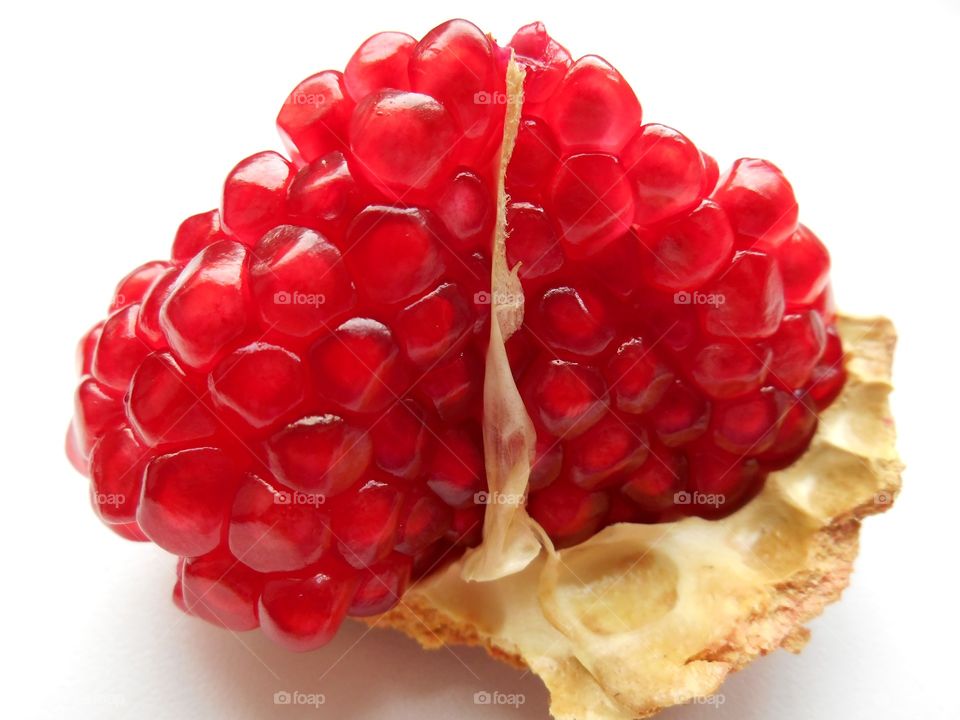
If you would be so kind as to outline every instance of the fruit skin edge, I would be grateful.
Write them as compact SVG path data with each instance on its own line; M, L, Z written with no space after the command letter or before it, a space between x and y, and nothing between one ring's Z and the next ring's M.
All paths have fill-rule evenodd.
M367 620L371 626L392 627L416 639L425 649L454 644L483 646L493 657L539 674L551 694L551 713L556 719L607 720L649 717L664 708L713 694L729 673L778 648L799 653L810 636L806 623L839 598L850 581L863 517L888 510L899 491L902 466L895 449L895 431L888 404L896 332L887 318L856 318L839 315L838 324L846 350L847 385L832 406L825 411L810 448L793 466L772 475L760 496L732 516L719 521L699 521L694 518L658 526L634 526L648 531L671 526L736 523L760 508L773 495L808 505L802 519L805 552L796 567L756 586L737 613L684 664L699 671L673 675L673 684L656 689L632 687L635 679L621 672L623 666L651 667L651 658L632 656L620 640L625 633L603 636L567 626L564 633L554 624L565 619L554 603L550 613L544 612L543 567L554 560L541 557L521 574L467 587L457 561L411 588L398 606L386 614ZM830 484L840 483L846 492L803 497L810 487L796 478L813 464L820 473L831 472ZM629 525L612 526L581 545L561 551L561 558L582 550L584 545L600 544ZM768 571L780 561L789 566L790 542L765 557ZM620 673L612 672L614 663L621 665ZM597 663L598 652L608 654ZM677 528L676 534L694 532Z

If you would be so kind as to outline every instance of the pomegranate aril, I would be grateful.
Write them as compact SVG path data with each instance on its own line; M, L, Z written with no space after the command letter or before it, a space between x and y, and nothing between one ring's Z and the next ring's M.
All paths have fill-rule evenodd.
M422 377L418 385L421 394L428 400L442 420L449 422L455 422L465 419L474 410L479 411L479 404L482 398L480 390L482 374L482 360L469 348L455 356L431 367L429 372Z
M171 260L178 265L185 265L204 249L215 242L227 238L221 226L219 210L215 209L205 212L190 216L181 223L176 233L171 252Z
M697 206L704 195L703 189L705 172L701 155L695 145L686 137L672 128L657 124L649 124L640 128L620 154L621 163L633 184L636 195L636 210L634 221L640 225L650 225L670 218Z
M616 416L609 414L589 429L566 445L565 452L570 480L582 488L590 490L606 487L608 480L620 474L639 467L645 460L649 451L646 431L641 427L632 427Z
M297 337L313 336L349 312L356 302L356 293L339 250L318 233L310 229L286 225L282 225L266 233L253 248L253 259L250 270L250 286L262 323L271 329Z
M167 348L167 341L160 320L160 313L163 306L169 296L173 286L180 274L181 270L175 267L168 270L158 277L147 291L140 305L136 328L137 335L153 350L161 350Z
M531 492L541 489L551 484L560 474L563 465L564 455L563 443L543 433L538 433L535 448L535 458L530 471L528 486Z
M475 503L475 496L485 489L484 459L480 451L479 432L474 433L463 429L446 429L439 435L426 477L429 488L446 503L455 508L463 508Z
M410 556L416 556L443 536L451 525L453 516L452 509L432 493L426 493L419 496L408 497L401 511L396 547L397 551Z
M618 300L630 300L643 289L638 280L647 274L649 262L648 252L643 248L635 229L623 234L611 241L589 258L589 268L595 281L614 294Z
M454 509L451 525L446 534L447 539L456 545L467 547L475 546L481 542L484 518L484 509L482 505Z
M805 391L786 392L781 390L774 390L779 418L779 422L776 436L771 446L759 457L765 464L777 467L783 467L792 463L807 447L817 427L818 419L813 407L813 403Z
M548 275L560 269L564 259L552 221L541 206L525 203L511 203L507 209L508 236L506 242L507 264L512 268L519 264L519 276L524 280L530 280Z
M329 514L321 508L323 497L290 492L255 474L247 474L233 502L229 526L228 540L230 551L245 564L257 571L267 573L299 570L316 562L330 546L332 537Z
M359 583L347 613L353 617L367 617L383 613L398 604L410 583L412 562L409 558L401 555L395 555L376 566L364 569L360 576Z
M214 402L221 407L228 408L253 428L261 429L276 423L292 411L306 398L306 372L301 361L296 355L281 347L260 342L256 342L241 348L225 358L209 376L210 393Z
M525 104L536 104L548 100L563 79L572 61L569 51L550 37L542 22L534 22L520 28L514 35L508 45L515 51L515 59L525 71L523 88Z
M153 282L169 268L169 263L161 261L152 261L144 264L134 270L121 280L116 289L110 307L110 311L114 312L122 308L141 302L142 298Z
M787 238L778 248L776 252L783 280L786 302L792 306L812 304L826 288L829 280L830 258L828 251L816 235L803 225L799 225L796 231Z
M208 438L214 434L218 427L216 418L204 403L202 393L169 353L153 353L145 359L132 378L130 388L125 400L127 416L139 436L147 445L178 444L194 442Z
M609 501L605 493L588 491L563 481L557 481L546 488L531 495L528 504L528 512L544 529L559 547L577 544L594 534L600 527L609 506Z
M141 492L142 478L148 452L139 444L130 428L120 427L106 433L98 442L90 454L89 471L91 482L91 498L95 510L102 520L108 524L127 523L134 521Z
M700 388L711 397L723 399L745 395L759 389L767 378L772 355L768 346L757 346L751 347L737 341L716 342L703 347L694 358L691 373Z
M145 534L156 544L173 554L190 557L206 554L218 546L239 479L238 473L231 459L222 450L207 447L191 449L157 457L148 464L144 473L143 490L137 513L137 522Z
M709 154L702 151L700 152L704 168L704 175L703 194L708 195L712 193L716 187L719 177L719 169L718 164L715 158Z
M539 304L539 319L544 340L554 349L584 356L592 356L602 353L613 339L614 331L609 312L604 302L597 294L586 288L560 287L546 291Z
M80 453L84 456L88 456L95 443L111 428L120 423L123 417L123 407L119 399L109 390L90 377L83 377L80 382L75 395L75 413L74 428Z
M360 288L361 295L372 302L385 304L398 303L426 290L438 280L445 267L437 229L427 213L417 208L396 208L384 206L369 206L356 217L348 230L345 259L354 277L365 279Z
M760 393L744 398L718 402L712 408L712 432L714 441L717 446L731 453L743 456L752 456L761 454L771 447L776 437L780 415L778 404L773 388L764 388Z
M411 479L420 474L428 441L428 431L423 413L415 402L407 400L396 403L371 428L374 461L379 468L399 478Z
M287 194L296 170L283 156L271 151L265 151L246 158L231 170L224 184L220 216L223 229L247 246L252 246L267 231L284 222Z
M429 367L462 345L467 340L472 324L472 312L467 300L458 286L452 283L445 283L407 307L398 316L395 325L400 345L407 357L416 365Z
M734 242L733 234L723 211L713 202L706 200L691 212L664 224L638 232L641 243L648 253L644 276L654 286L665 291L690 291L700 287L715 275L732 254Z
M736 161L720 182L713 194L714 200L726 211L739 244L748 249L760 244L767 247L775 247L784 241L797 229L798 207L791 185L776 166L764 160L745 158Z
M601 375L592 366L561 360L553 360L534 370L529 391L528 407L538 420L548 432L558 437L570 438L585 431L602 417L609 403L607 389Z
M435 208L438 216L447 229L456 250L467 251L475 249L487 251L491 244L494 214L491 202L491 193L481 178L469 171L461 171L456 175L436 202Z
M519 125L513 152L510 158L506 178L507 193L513 196L522 194L539 196L545 178L551 178L560 160L560 151L553 133L543 120L536 118L522 118Z
M619 410L634 414L646 413L658 403L673 382L675 376L657 357L651 349L645 348L642 338L633 338L621 344L606 366L605 375L614 403Z
M426 94L386 89L368 96L356 106L350 125L351 149L357 164L357 170L375 187L396 199L401 199L411 191L422 191L430 187L436 178L446 177L455 159L449 149L459 138L456 123L448 111L437 99Z
M263 578L227 553L218 551L202 557L188 558L183 564L178 585L184 611L217 625L236 631L248 631L259 627L258 602L263 584Z
M757 461L751 458L746 459L717 450L695 453L689 457L689 469L690 475L689 492L679 497L685 504L684 512L707 518L715 518L729 515L744 503L759 487L762 477Z
M818 410L822 410L831 404L842 389L846 379L846 371L844 365L844 355L840 338L835 326L830 326L826 332L826 344L821 360L812 372L808 388L808 392L810 399L816 406Z
M661 442L670 447L675 447L689 443L703 434L707 428L710 415L710 405L688 385L677 379L666 391L664 395L653 411L652 426Z
M81 339L77 344L76 353L76 369L78 376L89 375L91 371L94 353L103 329L105 321L101 321L92 327Z
M633 193L627 178L615 157L603 154L579 154L565 159L553 180L550 191L550 207L559 227L564 250L570 257L581 258L596 252L620 235L628 231L635 211Z
M328 70L316 74L304 80L290 93L277 117L277 126L285 145L292 157L301 159L305 164L332 151L346 147L348 126L353 110L353 103L346 94L343 75L336 71Z
M344 73L344 82L347 90L354 101L359 102L373 92L387 88L398 90L409 90L408 66L414 48L418 42L412 36L398 32L380 32L372 36L362 43L347 63Z
M174 283L160 311L160 325L172 351L183 364L198 370L207 370L237 337L247 328L250 314L249 286L246 248L238 243L224 240L211 245L189 263Z
M356 586L355 578L334 578L321 573L309 578L279 578L269 580L264 586L259 603L259 619L262 630L269 637L290 650L302 652L315 649L327 643L334 635L345 617Z
M335 244L342 241L341 236L346 224L359 209L361 201L361 191L353 176L346 156L341 151L334 151L315 160L299 170L289 187L287 209L288 216L291 223L334 233L333 240Z
M772 351L772 357L769 363L770 377L786 389L796 389L805 385L825 349L826 341L826 333L823 321L818 313L812 310L801 314L792 314L784 316L776 333L767 341Z
M140 305L135 304L127 306L110 316L103 327L92 360L92 375L103 384L121 392L126 389L134 372L143 360L150 352L150 348L137 336L136 329Z
M340 500L333 516L333 531L340 554L351 566L361 569L377 564L388 556L395 545L402 500L402 495L388 484L370 479L357 490Z
M376 320L365 318L353 318L340 325L334 332L320 341L311 349L309 359L319 394L349 411L363 413L381 412L402 393L400 377L399 349L389 328Z
M609 153L618 153L634 133L641 121L641 107L633 91L618 71L600 57L589 55L577 60L569 70L549 102L546 119L555 132L564 151L595 151Z
M776 331L783 316L785 306L782 280L774 257L763 251L740 251L735 254L732 261L707 289L707 298L713 298L715 302L698 305L706 330L716 336L752 339L769 337Z
M344 491L360 478L369 465L372 457L372 442L363 430L348 423L338 416L329 415L309 417L294 422L273 435L266 443L268 461L271 471L282 484L300 491L329 498Z
M664 449L657 449L652 451L643 465L628 475L621 486L621 492L633 501L642 512L664 515L668 518L676 514L676 506L677 494L684 491L687 483L687 463L685 455Z

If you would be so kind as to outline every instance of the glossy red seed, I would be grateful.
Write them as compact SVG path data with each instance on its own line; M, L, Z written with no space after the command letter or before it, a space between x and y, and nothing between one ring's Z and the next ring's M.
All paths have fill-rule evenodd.
M687 464L685 455L664 449L659 449L651 453L643 465L629 474L621 486L621 490L642 512L672 516L676 507L677 494L684 491L687 481Z
M368 480L357 491L346 496L339 502L333 517L333 531L340 554L352 566L359 569L365 569L386 559L393 549L396 542L402 500L402 496L396 489L385 483L375 480Z
M344 80L347 90L354 101L358 102L373 92L388 88L399 90L409 90L408 64L417 41L408 34L397 32L380 32L372 36L362 43L347 63L344 73Z
M816 429L818 421L812 401L804 391L787 392L779 390L774 390L779 420L776 437L768 450L762 454L761 459L766 463L781 467L791 463L807 448Z
M401 511L396 548L399 552L412 556L417 555L442 537L450 526L452 521L452 509L432 493L409 497Z
M449 505L456 508L468 507L476 502L475 495L485 489L484 459L480 451L478 434L473 434L461 429L448 429L440 433L435 446L433 457L426 475L429 488Z
M620 161L634 186L636 204L635 223L642 225L650 225L673 217L692 209L698 205L703 197L705 171L700 153L694 144L682 134L664 125L649 124L640 128L620 153Z
M259 604L259 616L261 627L266 635L289 650L301 652L313 650L329 642L338 629L346 614L356 586L356 579L333 578L322 573L309 578L279 578L269 580L264 587Z
M698 515L707 518L715 518L728 515L734 511L756 491L762 479L758 464L755 459L747 459L717 451L698 452L689 457L690 479L688 493L679 497L683 502L685 513Z
M154 281L168 269L169 263L161 261L152 261L144 264L129 273L116 287L109 310L113 312L136 303L140 303L144 295Z
M605 384L600 374L592 366L561 360L553 360L535 370L530 395L531 408L546 430L555 436L569 438L583 432L600 419L606 410L609 400Z
M75 365L78 376L89 375L92 367L93 356L103 328L105 321L101 321L92 327L81 339L78 343L76 350L76 360Z
M545 178L552 177L561 157L559 147L553 133L544 121L537 118L521 118L513 152L510 158L506 180L508 193L519 198L519 194L539 196Z
M346 224L361 207L361 191L353 175L347 157L341 151L335 151L318 158L298 171L289 188L287 211L290 223L333 233L331 240L335 243L342 242L342 233Z
M707 428L710 415L710 407L703 397L681 380L676 380L666 391L663 397L653 411L652 426L661 442L670 447L675 447L689 443L703 434Z
M79 451L84 456L88 456L95 443L111 428L116 426L123 419L123 408L119 398L91 377L83 377L80 382L75 395L75 406L74 425Z
M714 199L727 213L738 241L744 248L751 248L759 244L768 247L775 247L784 241L797 229L798 206L791 186L777 166L764 160L745 158L737 160L721 180L713 195Z
M578 60L569 70L549 103L546 119L556 134L563 151L593 151L617 154L641 124L641 107L631 88L617 70L598 56L588 55Z
M589 269L596 282L622 300L630 300L643 290L640 280L644 277L650 263L648 253L643 247L636 233L636 228L614 239L589 258Z
M177 444L194 442L208 438L214 434L219 424L203 400L202 390L188 377L174 359L168 353L154 353L145 359L132 378L130 389L126 397L126 411L132 426L143 441L148 445Z
M214 448L195 448L157 457L145 469L142 496L137 512L137 522L145 534L156 544L171 553L187 557L203 555L213 550L219 543L239 479L237 471L229 457L221 450Z
M439 232L426 213L416 208L397 208L382 206L369 206L356 217L348 230L345 260L354 278L364 278L360 288L361 295L373 302L386 304L402 302L426 290L438 280L445 268Z
M170 293L173 286L180 274L180 268L175 267L168 270L158 277L147 291L140 305L136 326L137 335L152 350L159 350L166 349L167 343L160 321L160 312Z
M708 195L712 193L716 187L719 177L719 169L718 164L715 158L709 154L701 151L701 155L704 168L704 177L703 194Z
M250 286L262 323L267 327L295 337L308 337L330 328L330 324L343 317L356 303L356 293L339 250L320 234L310 229L286 225L282 225L266 233L254 246L250 274Z
M647 457L649 449L645 428L630 425L613 414L609 414L566 446L566 458L570 479L574 484L589 490L605 487L609 478L641 466Z
M188 217L180 225L176 233L171 252L171 258L177 265L184 265L188 263L200 252L208 246L219 240L227 238L221 226L219 210L215 209Z
M408 557L398 555L390 558L378 565L364 570L348 611L351 617L367 617L377 615L387 611L399 603L410 582L412 562Z
M724 213L715 203L705 200L691 212L670 222L638 232L638 238L649 254L645 269L645 275L653 286L666 291L689 291L700 287L714 276L731 256L734 244L734 236Z
M239 335L246 329L250 315L249 284L246 247L232 241L221 241L210 246L189 263L171 287L170 292L160 311L160 325L172 351L184 365L199 370L209 369Z
M407 358L414 364L428 368L462 346L468 339L473 320L470 306L464 294L456 284L445 283L407 307L398 316L395 325L400 346Z
M471 171L461 171L456 175L436 201L435 211L447 229L454 248L459 251L481 250L488 252L491 246L494 216L491 192L482 179Z
M564 250L570 257L584 257L596 252L629 229L635 211L633 193L627 178L615 157L601 154L580 154L565 159L552 182L550 193L550 208L560 230Z
M528 203L511 203L507 209L508 236L506 242L506 248L508 265L512 268L519 264L519 276L525 281L549 275L559 270L563 263L563 255L553 223L541 206Z
M321 395L347 410L364 413L381 412L400 395L400 351L389 328L376 320L365 318L353 318L340 325L332 334L318 342L310 351L309 360L318 390Z
M846 379L846 371L844 365L844 353L839 335L835 327L831 326L826 333L826 345L821 360L812 372L808 392L810 399L820 411L825 408L835 399L842 389Z
M270 469L282 484L309 494L317 494L329 498L344 491L357 481L369 465L372 455L372 445L366 432L334 415L303 418L276 433L267 441L267 452Z
M543 528L559 546L570 546L588 538L598 530L609 507L609 502L605 492L591 492L565 482L558 481L531 496L528 503L528 512Z
M780 414L775 394L770 387L750 397L718 402L713 407L712 414L713 438L717 445L728 452L744 456L761 454L771 447L776 437Z
M267 231L284 222L287 193L296 169L283 157L271 150L248 157L232 169L224 184L220 216L224 230L245 245L252 246Z
M230 551L247 566L264 573L299 570L316 562L332 544L331 521L322 496L292 492L254 474L249 474L243 481L233 502L229 524L228 540Z
M777 332L767 341L773 354L769 364L771 379L787 389L796 389L805 385L817 363L823 354L826 344L826 333L822 318L817 312L811 310L801 314L789 314L784 317Z
M569 51L550 37L542 22L534 22L520 28L514 35L508 45L515 51L515 59L524 70L524 104L536 104L548 100L563 79L572 61Z
M479 411L479 404L481 397L482 362L475 352L468 349L432 366L429 372L421 378L418 386L421 393L433 407L442 420L449 422L457 422L470 415L472 411Z
M140 304L128 305L110 316L103 327L92 360L92 375L103 384L121 392L126 389L134 372L151 349L138 337L136 330Z
M789 236L777 250L777 256L783 279L785 298L789 305L810 305L826 288L829 280L830 258L828 251L816 235L801 224L794 233Z
M484 507L479 505L455 509L450 529L446 532L446 536L453 544L465 547L471 547L481 543L484 518Z
M622 343L606 365L605 375L613 401L618 409L625 412L636 414L646 413L658 403L673 382L674 375L644 343L641 338L633 338Z
M540 322L544 341L554 349L584 356L592 356L603 352L613 339L614 331L609 311L600 297L587 288L559 287L547 291L539 303Z
M756 346L752 347L737 341L711 343L700 349L693 361L691 373L700 388L708 395L714 398L731 398L748 394L760 388L767 378L772 354L768 346Z
M428 446L428 431L422 410L413 401L397 402L371 428L375 462L379 468L397 477L411 479L420 474L423 466L425 452Z
M698 305L707 331L716 336L752 339L769 337L778 329L785 307L782 279L775 258L765 252L755 251L740 251L735 254L732 261L706 290L707 302Z
M308 163L332 151L344 148L347 143L347 131L354 104L346 94L343 75L336 71L328 70L316 74L304 80L290 93L277 117L277 126L286 147L292 156Z
M206 556L187 559L183 566L179 585L184 611L212 623L239 632L252 630L258 627L258 602L264 579L227 553L216 552Z
M135 519L137 506L139 502L143 473L149 453L137 440L129 428L120 427L106 433L98 442L90 454L89 469L91 481L91 499L95 510L105 523L129 523Z
M455 159L449 149L459 138L455 121L447 110L437 99L425 94L388 89L367 96L356 108L351 123L351 149L357 164L357 169L373 186L400 200L412 190L426 190L436 178L446 177Z
M109 523L105 526L117 535L126 540L133 542L149 542L150 540L140 529L136 522L120 523L117 524Z
M212 399L218 406L230 409L249 425L258 429L267 427L277 422L291 412L306 398L306 370L298 357L286 349L265 343L257 342L240 348L222 360L209 376L209 386Z

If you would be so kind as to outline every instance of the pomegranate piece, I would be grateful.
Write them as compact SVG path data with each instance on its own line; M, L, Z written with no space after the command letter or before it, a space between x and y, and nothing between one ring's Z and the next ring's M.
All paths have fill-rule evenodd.
M560 360L552 360L534 371L532 383L528 391L528 408L547 431L556 436L573 437L585 431L602 417L609 403L606 386L599 372L588 365Z
M387 411L371 429L374 451L374 462L384 471L399 478L410 479L420 474L428 446L428 434L426 420L423 412L415 402L409 401L396 404Z
M267 231L283 222L288 189L295 172L293 165L277 153L268 151L255 154L240 162L228 175L224 185L220 214L220 218L223 228L242 243L251 247Z
M591 536L600 528L609 506L609 501L605 493L599 492L592 492L564 482L556 482L531 496L528 506L528 512L544 529L560 547L573 545Z
M782 279L775 259L767 253L758 251L740 251L735 254L732 261L708 289L708 302L699 307L706 330L715 336L747 339L765 338L776 332L783 316L785 305Z
M290 93L277 117L277 126L285 145L292 156L308 163L334 150L339 150L346 146L347 130L354 104L345 92L343 75L336 71L324 71L305 79Z
M609 361L606 368L606 378L616 407L622 411L634 414L641 414L647 412L657 404L671 385L674 378L673 373L659 361L656 355L645 347L641 338L633 338L621 344L616 353Z
M586 288L559 287L549 290L540 301L539 311L544 339L554 349L584 356L592 356L603 352L613 339L614 329L611 324L608 313L601 298Z
M676 130L659 124L649 124L640 128L621 152L621 162L634 186L636 201L635 222L640 225L650 225L674 216L697 206L702 198L705 182L705 170L701 154L692 142Z
M511 230L506 243L507 260L510 267L519 266L519 276L527 281L551 274L560 269L564 260L553 223L542 207L529 203L511 203L507 209L507 220Z
M355 582L336 578L321 573L309 578L284 577L267 580L260 597L258 612L261 627L266 635L290 650L301 652L313 650L327 643L333 636L346 615L355 587Z
M398 315L396 327L401 347L408 358L416 365L429 367L465 343L472 328L472 315L466 299L457 284L445 283L407 307Z
M349 165L347 157L340 151L334 151L315 160L298 171L289 188L287 203L287 211L294 224L314 228L320 231L334 233L334 242L340 238L346 224L361 207L361 191Z
M94 377L104 385L122 392L129 384L131 377L150 350L137 335L137 324L140 308L139 303L127 306L111 315L103 326L92 358L91 371Z
M161 261L152 261L144 264L134 270L118 283L110 307L112 312L140 302L146 292L153 282L169 268L169 263Z
M90 453L89 470L91 482L91 500L97 513L105 523L112 524L129 523L135 521L137 506L140 499L142 480L146 457L144 449L129 428L122 427L105 433Z
M201 557L189 558L182 564L179 586L183 608L188 613L234 631L248 631L258 627L258 602L264 579L227 553L217 552Z
M347 63L344 73L344 82L351 97L357 103L373 92L386 88L401 90L409 89L408 65L417 41L412 36L397 32L382 32L374 35L363 42Z
M215 242L226 238L221 225L219 210L215 209L189 217L182 222L177 230L171 251L171 260L178 265L185 265L204 249Z
M535 104L545 101L551 97L565 76L572 62L572 58L568 50L551 38L542 22L535 22L520 28L511 39L509 47L513 48L517 62L521 65L525 73L523 89L525 103Z
M769 347L759 347L755 349L736 341L713 343L702 348L697 354L693 362L692 373L693 377L701 389L712 398L730 398L745 395L759 389L766 379L769 371L772 354Z
M395 546L402 499L402 495L385 483L370 479L358 490L341 501L333 520L333 529L342 557L351 565L361 570L385 560Z
M399 602L410 582L412 566L412 561L404 556L400 556L392 560L364 570L348 611L349 615L356 617L365 617L377 615L391 609Z
M589 490L600 488L612 476L626 472L643 464L648 454L648 442L645 429L632 427L622 420L612 415L608 415L567 445L566 452L570 479L574 484Z
M712 197L727 213L739 244L747 249L762 243L764 247L776 247L785 240L797 229L798 207L791 185L776 166L764 160L745 158L736 161L719 183Z
M793 306L812 304L827 288L829 278L830 258L827 250L820 240L806 226L800 225L795 232L786 239L777 250L777 256L783 280L785 297L788 304Z

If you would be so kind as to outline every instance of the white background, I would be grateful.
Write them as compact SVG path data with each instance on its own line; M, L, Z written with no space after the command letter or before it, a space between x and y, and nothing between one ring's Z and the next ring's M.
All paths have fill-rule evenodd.
M891 315L900 331L894 404L907 471L904 493L890 514L867 521L853 585L813 626L813 640L800 658L777 652L736 676L723 688L724 706L671 710L664 719L960 718L957 659L958 402L958 253L960 5L944 0L856 3L617 3L499 2L313 2L307 3L199 4L5 3L0 14L0 209L2 346L0 436L3 450L2 557L2 715L9 718L382 717L544 718L548 701L540 682L464 648L425 653L401 635L349 625L330 647L308 656L285 654L256 633L238 637L181 616L169 601L175 564L154 547L122 542L100 526L88 508L85 482L68 466L61 449L73 391L74 342L103 313L115 281L140 262L166 253L179 219L217 205L221 178L236 161L259 149L279 147L272 119L290 87L317 69L343 66L357 44L374 31L394 28L418 35L460 13L506 42L518 25L540 18L574 54L602 53L628 77L643 102L646 118L677 126L726 165L740 155L768 157L781 166L797 188L802 218L829 244L839 305L848 312ZM277 690L324 693L322 709L275 707L272 698ZM522 692L527 702L519 709L473 705L474 691Z

